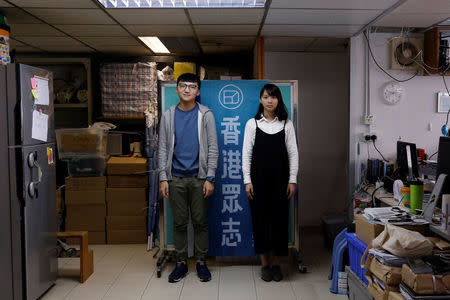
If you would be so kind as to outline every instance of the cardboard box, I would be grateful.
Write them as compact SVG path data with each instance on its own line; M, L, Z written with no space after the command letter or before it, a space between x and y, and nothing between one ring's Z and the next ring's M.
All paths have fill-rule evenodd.
M147 217L145 216L108 216L106 217L107 223L107 231L116 230L146 230L147 226Z
M147 205L146 188L107 188L106 193L106 197L108 212L108 216L145 216L147 213L148 203Z
M367 264L369 265L369 269L371 273L373 273L376 277L381 279L386 285L397 286L401 283L402 276L401 271L402 273L402 267L396 267L384 265L375 258L371 256L369 256Z
M66 189L66 190L71 191L83 191L104 190L106 187L106 177L102 176L98 176L100 177L66 177L65 181Z
M369 282L369 284L367 288L369 293L372 295L375 300L388 300L389 294L391 291L396 292L400 291L398 286L392 286L386 285L383 287L377 283L377 282L373 275L370 271L366 271L366 277Z
M148 176L146 175L109 175L108 178L108 187L114 187L118 188L125 187L147 187L148 185Z
M389 300L406 300L406 299L401 293L397 292L389 292L388 299Z
M62 213L63 209L63 202L62 197L63 193L63 189L64 188L60 187L56 190L56 210L57 214L60 213Z
M110 230L112 231L107 231L107 238L108 244L134 244L147 243L147 235L146 230Z
M370 246L373 239L375 239L384 229L384 225L370 224L364 216L360 214L355 215L356 231L356 236L367 245ZM418 232L424 235L427 228L429 224L421 225L405 225L399 226L409 230Z
M106 202L106 196L104 188L103 190L89 191L67 191L66 189L65 201L66 205L76 205L99 204L105 204Z
M446 291L450 289L450 275L434 275L434 280L432 274L416 274L412 271L408 265L404 264L402 267L402 282L412 289L415 293L424 295L429 294L436 294L434 295L446 294Z
M88 243L91 244L106 244L106 232L104 231L88 231ZM80 244L80 240L75 238L68 238L67 240L66 238L66 243L70 245L78 245Z
M147 175L147 158L129 157L111 157L107 163L107 174L110 175Z
M106 205L104 204L91 204L89 205L71 205L67 206L66 219L66 231L77 231L81 230L88 231L105 231Z

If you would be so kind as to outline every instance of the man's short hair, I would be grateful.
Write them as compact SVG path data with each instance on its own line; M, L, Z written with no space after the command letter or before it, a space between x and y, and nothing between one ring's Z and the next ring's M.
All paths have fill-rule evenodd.
M200 79L196 74L190 73L184 73L179 76L177 80L177 85L178 85L180 81L187 82L197 83L199 90L201 86L201 82Z

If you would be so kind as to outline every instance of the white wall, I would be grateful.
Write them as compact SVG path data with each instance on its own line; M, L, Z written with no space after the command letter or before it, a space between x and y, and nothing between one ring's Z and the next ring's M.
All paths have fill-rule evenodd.
M370 57L369 71L370 99L370 113L375 117L375 123L372 130L379 133L380 139L376 145L386 158L396 158L396 142L400 136L402 140L416 143L418 148L424 148L429 155L437 151L441 127L445 122L446 114L436 113L437 107L437 93L446 91L441 76L418 76L409 81L401 83L405 90L404 98L397 105L389 105L384 102L382 94L384 86L389 82L393 81L378 68ZM369 131L368 126L362 125L362 118L365 112L364 97L364 83L365 63L364 65L366 41L363 35L351 39L350 70L351 86L350 93L351 97L350 122L350 156L351 160L350 171L354 171L353 159L356 155L354 151L356 142L361 139L362 134ZM389 39L398 35L394 34L379 33L370 35L370 44L377 62L391 74L404 80L412 75L411 71L401 71L389 70L390 62L390 48ZM371 145L370 152L371 157L381 158ZM361 154L362 159L367 159L367 152L365 146ZM428 123L432 124L432 130L428 130ZM447 75L446 80L450 84L450 79Z
M299 86L298 138L300 159L299 180L300 203L299 208L299 221L301 226L316 226L321 224L321 217L325 212L344 211L346 205L348 185L348 171L349 95L349 61L347 53L311 53L289 52L265 52L265 78L273 80L298 80Z

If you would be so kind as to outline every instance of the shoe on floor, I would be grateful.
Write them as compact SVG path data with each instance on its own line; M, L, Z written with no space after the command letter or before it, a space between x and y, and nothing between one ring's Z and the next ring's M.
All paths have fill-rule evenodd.
M205 261L202 260L202 261L197 262L196 267L198 277L202 282L206 282L211 280L211 275L210 271L209 271Z
M188 271L188 268L186 263L182 262L177 262L175 268L170 274L168 278L168 281L172 283L180 281L183 277L185 277Z
M272 266L272 276L273 280L278 282L282 280L283 278L282 272L280 266L278 265L274 265L276 266Z
M267 282L268 282L272 281L273 277L271 268L269 267L271 266L266 266L261 268L261 279Z

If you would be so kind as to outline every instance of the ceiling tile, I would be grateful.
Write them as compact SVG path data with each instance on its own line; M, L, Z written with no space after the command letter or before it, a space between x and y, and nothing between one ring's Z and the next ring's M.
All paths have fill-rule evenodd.
M138 45L140 46L117 46L113 47L107 46L102 46L96 47L97 50L102 52L104 53L115 54L125 56L144 56L153 55L153 54L148 48Z
M124 25L130 32L136 36L154 36L175 37L189 37L194 36L193 32L190 25Z
M201 45L203 52L207 54L210 53L227 53L238 52L251 51L252 49L252 47L248 47L228 46L221 46L205 45Z
M0 7L13 7L13 6L6 2L2 0L0 0Z
M161 42L168 48L171 53L199 53L200 51L197 41L193 38L181 38L170 37L166 38L160 38Z
M9 40L10 46L11 48L19 46L25 46L25 44L13 38L10 38Z
M132 37L78 37L79 40L87 44L92 47L96 48L98 46L137 46L141 44L138 41Z
M44 45L49 46L58 46L58 45L71 47L72 46L83 46L83 44L69 37L45 37L25 36L21 36L20 39L22 41L33 46L40 47Z
M29 14L18 8L3 8L0 10L3 15L7 17L7 20L9 24L13 24L17 23L26 24L31 23L33 24L42 23L42 22Z
M450 4L449 0L433 0L432 2L421 0L408 0L392 12L396 14L399 13L416 14L420 13L427 14L440 14L447 13L450 18Z
M20 7L27 7L50 8L97 8L98 6L91 0L44 0L46 1L38 0L13 0L14 4Z
M78 46L73 46L53 45L49 45L51 46L46 45L42 45L41 48L46 51L51 52L55 52L74 53L80 53L95 52L95 50L88 47L82 45Z
M14 36L65 36L65 34L46 24L11 24L11 35Z
M11 47L11 48L16 50L16 54L27 53L43 53L42 50L29 46L28 46L24 45L26 46Z
M417 27L424 28L429 27L446 19L449 17L449 14L426 14L418 13L416 14L391 14L384 17L374 24L376 26L399 27Z
M82 36L86 37L103 36L129 36L129 33L120 26L118 25L55 25L55 26L68 34L72 36Z
M199 38L200 43L204 45L210 44L211 45L215 45L220 44L218 45L235 46L252 46L254 45L256 41L256 37L252 38L247 36L248 37L230 36L225 37L209 36L203 36Z
M268 37L264 39L264 49L267 51L302 51L315 40L315 38L305 37Z
M189 13L193 24L260 24L264 13L264 9L247 8L235 9L230 8L212 9L189 9Z
M306 51L311 52L347 52L349 43L348 39L325 38L317 38L306 50Z
M352 24L367 24L384 11L380 10L316 10L294 9L270 9L266 19L265 24L339 24L343 25Z
M38 17L42 19L46 22L52 24L115 24L114 20L113 20L106 14L100 9L46 9L30 8L32 9L27 9L27 11Z
M398 2L398 0L375 0L377 1L369 0L338 0L340 1L332 0L304 0L300 1L296 0L272 0L270 8L293 8L326 9L381 9L383 10L388 8Z
M221 36L256 36L260 25L194 25L195 29L198 36L214 35Z
M346 38L351 36L357 32L362 28L362 25L265 25L262 30L261 35L266 37L267 36L292 36L315 37L331 37Z
M189 24L188 19L183 9L173 9L149 8L145 8L137 9L129 8L127 9L107 9L107 12L113 17L121 24L185 24Z

